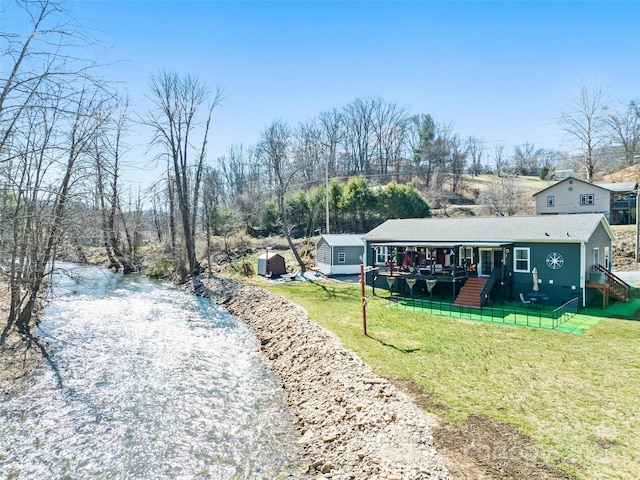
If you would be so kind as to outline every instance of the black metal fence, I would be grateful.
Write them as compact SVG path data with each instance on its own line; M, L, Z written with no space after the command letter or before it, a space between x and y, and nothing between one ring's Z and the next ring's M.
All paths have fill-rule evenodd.
M391 296L387 298L390 304L403 309L424 312L447 317L467 319L490 323L534 327L549 329L554 329L570 320L578 311L578 298L574 298L554 310L539 308L518 308L510 304L485 306L481 308L461 306L456 306L449 302L439 301L433 301L428 299L399 296Z

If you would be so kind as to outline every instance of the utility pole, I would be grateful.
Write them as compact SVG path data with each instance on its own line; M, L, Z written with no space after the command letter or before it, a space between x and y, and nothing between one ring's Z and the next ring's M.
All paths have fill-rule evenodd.
M640 233L639 235L640 230L638 220L638 206L640 206L640 189L637 189L636 192L636 253L636 263L638 263L638 237L640 237Z
M326 218L326 227L325 225L326 234L330 233L329 209L329 177L328 173L329 157L325 155L325 190L326 188L325 197L325 204L326 210L325 214Z
M363 263L360 267L360 278L361 292L362 312L363 332L365 336L368 336L367 331L366 308L367 304L365 292L365 268Z

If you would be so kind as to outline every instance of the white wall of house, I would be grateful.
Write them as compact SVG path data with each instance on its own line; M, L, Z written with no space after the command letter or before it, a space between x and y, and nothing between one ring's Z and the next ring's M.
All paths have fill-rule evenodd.
M603 213L609 219L610 205L610 191L594 185L574 179L568 179L538 193L535 197L536 201L536 215L563 214Z

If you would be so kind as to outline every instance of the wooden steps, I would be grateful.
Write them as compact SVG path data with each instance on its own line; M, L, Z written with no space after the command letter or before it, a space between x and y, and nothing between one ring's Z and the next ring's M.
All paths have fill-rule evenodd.
M461 289L454 302L454 306L461 306L479 308L481 307L482 301L480 293L489 279L486 277L469 277Z
M607 307L609 303L609 296L611 296L622 302L629 302L631 291L630 285L602 266L597 264L594 269L604 274L604 283L600 284L595 284L587 283L584 287L597 289L602 293L603 299L603 308Z

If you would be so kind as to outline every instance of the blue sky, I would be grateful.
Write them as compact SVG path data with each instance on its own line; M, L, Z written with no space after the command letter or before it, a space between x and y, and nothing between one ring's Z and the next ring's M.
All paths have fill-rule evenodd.
M163 69L196 75L214 87L225 87L227 98L216 114L211 156L223 155L231 144L255 144L262 130L277 117L295 125L331 108L339 108L356 97L378 96L407 107L412 113L430 113L438 122L450 122L460 135L482 137L490 147L499 142L509 147L527 142L539 147L566 147L566 137L556 120L581 78L595 79L616 103L640 97L640 2L439 2L423 1L385 2L345 1L341 2L157 1L83 1L70 1L71 8L92 27L103 32L104 43L112 45L106 59L121 62L110 71L111 79L126 82L134 109L143 110L149 76Z

